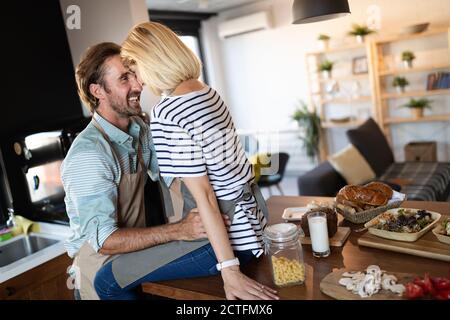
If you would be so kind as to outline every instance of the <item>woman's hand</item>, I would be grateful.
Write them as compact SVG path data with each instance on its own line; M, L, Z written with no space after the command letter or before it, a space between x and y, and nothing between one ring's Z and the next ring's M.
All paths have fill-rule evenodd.
M276 296L277 291L269 287L263 285L251 279L245 275L241 272L238 266L232 266L221 270L222 276L224 283L224 288L227 300L234 300L238 299L245 300L268 300L279 299L277 295Z

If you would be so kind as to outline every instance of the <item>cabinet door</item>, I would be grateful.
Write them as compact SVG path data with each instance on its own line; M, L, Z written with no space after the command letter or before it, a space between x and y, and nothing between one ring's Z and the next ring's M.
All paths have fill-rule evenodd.
M67 282L68 276L66 272L67 268L71 264L71 260L68 256L64 254L18 276L7 281L0 285L0 299L15 300L73 300L73 290L68 289Z

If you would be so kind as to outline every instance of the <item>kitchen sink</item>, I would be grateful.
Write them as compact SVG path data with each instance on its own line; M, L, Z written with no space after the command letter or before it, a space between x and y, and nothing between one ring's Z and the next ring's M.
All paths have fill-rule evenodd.
M60 240L53 239L36 234L29 234L31 235L21 236L12 239L4 244L0 244L0 268L26 257L46 248L59 242Z

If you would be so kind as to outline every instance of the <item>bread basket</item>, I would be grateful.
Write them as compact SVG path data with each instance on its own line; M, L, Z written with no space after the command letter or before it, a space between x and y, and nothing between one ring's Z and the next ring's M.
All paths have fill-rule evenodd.
M357 224L366 223L380 214L390 209L397 208L406 200L406 195L394 191L394 195L393 196L386 205L367 210L354 213L350 213L340 209L336 207L336 212L340 214L347 220L353 223ZM401 195L404 199L398 199Z

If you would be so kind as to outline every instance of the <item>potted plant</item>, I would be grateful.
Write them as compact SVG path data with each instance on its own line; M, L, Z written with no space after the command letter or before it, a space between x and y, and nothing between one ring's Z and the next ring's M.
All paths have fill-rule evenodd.
M296 109L293 115L292 114L292 119L296 121L301 129L303 129L300 138L303 142L303 146L305 150L308 157L313 161L316 159L319 153L319 142L320 138L321 122L320 118L315 111L311 112L303 101L300 101L300 105Z
M414 53L410 51L406 51L402 52L402 60L406 68L412 68L412 63L413 61L416 57Z
M322 50L327 50L329 46L329 42L330 38L328 35L324 34L319 34L318 38L319 48Z
M328 61L330 60L325 60L319 65L318 70L323 73L322 74L325 79L330 79L331 77L331 72L333 68L334 62Z
M429 110L432 106L430 105L432 101L425 98L421 98L423 99L412 99L406 104L402 106L411 109L413 117L417 119L423 116L424 109L428 108Z
M404 77L400 77L398 76L394 78L392 84L396 89L398 93L403 93L405 92L405 88L408 84L409 86L409 81Z
M370 29L365 25L353 24L352 29L349 33L349 35L355 36L358 43L364 43L365 37L366 36L375 32L375 31Z

